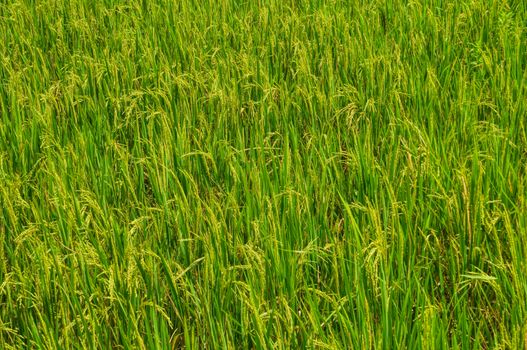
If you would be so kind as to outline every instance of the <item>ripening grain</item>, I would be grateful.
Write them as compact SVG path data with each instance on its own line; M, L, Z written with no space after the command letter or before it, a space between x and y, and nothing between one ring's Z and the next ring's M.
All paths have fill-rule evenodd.
M521 0L215 0L13 0L0 2L0 348L9 349L527 349L527 4Z

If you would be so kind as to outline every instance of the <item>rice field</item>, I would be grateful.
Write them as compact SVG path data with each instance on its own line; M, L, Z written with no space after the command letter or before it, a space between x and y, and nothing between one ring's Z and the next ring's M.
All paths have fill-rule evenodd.
M527 349L527 3L522 0L12 0L0 2L0 349Z

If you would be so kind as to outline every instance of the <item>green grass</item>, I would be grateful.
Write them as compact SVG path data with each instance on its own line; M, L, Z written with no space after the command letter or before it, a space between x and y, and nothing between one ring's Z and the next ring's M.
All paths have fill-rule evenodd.
M0 348L41 349L398 349L526 349L527 343L527 4L522 0L324 0L140 0L13 0L0 2Z

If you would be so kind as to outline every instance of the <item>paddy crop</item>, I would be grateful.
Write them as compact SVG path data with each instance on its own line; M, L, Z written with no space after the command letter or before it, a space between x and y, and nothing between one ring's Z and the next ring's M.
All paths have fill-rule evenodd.
M524 1L480 0L326 0L177 0L13 0L0 2L0 348L69 349L400 349L527 349L527 6Z

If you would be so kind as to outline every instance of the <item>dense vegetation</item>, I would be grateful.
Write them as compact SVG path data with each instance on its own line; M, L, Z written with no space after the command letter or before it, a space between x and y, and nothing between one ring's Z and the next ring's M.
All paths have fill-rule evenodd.
M83 349L228 349L312 348L317 349L473 348L519 349L527 347L527 6L523 0L295 0L141 0L9 0L0 3L0 348Z

